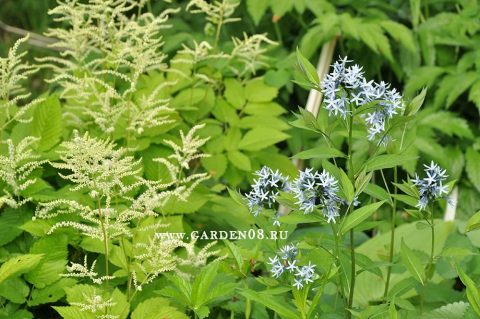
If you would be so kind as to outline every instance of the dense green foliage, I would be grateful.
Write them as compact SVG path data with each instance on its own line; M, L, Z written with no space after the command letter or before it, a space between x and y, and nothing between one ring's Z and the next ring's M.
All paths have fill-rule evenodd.
M480 316L480 131L480 5L474 0L421 1L231 0L213 1L93 0L77 1L3 0L0 12L0 279L0 318L133 318L476 318ZM368 85L337 84L333 96L325 97L317 115L305 110L308 94L328 93L314 66L323 46L334 44L333 61L345 56L363 68L365 80L390 83L402 96L401 106L373 135L368 116L390 102L382 94L359 105L351 99ZM441 168L427 176L423 169L433 161L446 170L445 191L425 198L421 178L444 180ZM311 211L299 182L308 168L323 174L321 187L316 185ZM333 116L328 99L342 98L348 99L345 116ZM263 187L259 170L271 167L274 182ZM22 37L10 25L46 36ZM259 188L273 196L257 198Z

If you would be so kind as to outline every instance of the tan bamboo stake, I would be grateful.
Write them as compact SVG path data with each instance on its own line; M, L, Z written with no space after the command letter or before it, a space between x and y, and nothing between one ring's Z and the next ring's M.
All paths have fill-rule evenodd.
M28 43L31 45L52 50L61 52L64 48L52 47L50 45L57 42L58 40L48 37L43 36L39 34L29 31L16 27L8 25L1 21L0 22L0 29L7 33L15 34L15 35L23 37L29 35Z
M321 81L328 72L333 59L333 55L335 50L337 39L339 37L336 36L326 43L322 48L317 67L317 72L319 77ZM305 109L311 113L316 119L320 109L320 105L324 94L320 91L315 90L311 89L309 93ZM299 171L304 168L304 161L300 159L294 159L293 162Z
M338 37L336 36L328 42L323 45L321 53L318 61L317 68L317 72L321 80L328 72L333 59L333 56L335 49ZM312 89L309 93L306 105L306 110L312 113L315 118L317 117L320 109L320 106L323 96L322 92ZM304 165L304 161L300 159L293 159L292 162L297 169L299 170L303 169ZM290 210L286 206L280 205L278 213L281 216L288 214Z

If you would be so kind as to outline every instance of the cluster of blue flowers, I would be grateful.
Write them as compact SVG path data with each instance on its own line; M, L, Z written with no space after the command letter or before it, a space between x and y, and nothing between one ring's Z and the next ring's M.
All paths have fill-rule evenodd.
M432 161L430 166L424 164L427 177L420 179L416 173L414 179L412 179L413 184L417 187L419 192L420 198L416 206L421 210L425 209L431 200L434 200L440 198L445 198L449 191L448 185L443 185L443 181L445 181L448 176L446 174L446 170L441 168L437 164Z
M248 200L248 206L251 212L256 216L266 207L272 208L276 201L279 191L283 191L287 190L289 186L288 182L288 178L283 176L278 170L274 171L268 167L264 167L255 173L258 177L252 186L252 190L246 196Z
M264 167L255 173L258 177L252 186L252 190L246 195L250 212L257 216L265 207L272 208L276 202L276 198L280 191L288 191L294 196L297 201L296 203L305 214L309 214L317 207L322 209L323 215L327 218L327 222L335 222L335 218L339 216L339 212L341 204L349 204L337 196L339 189L337 180L325 170L321 173L310 168L300 171L299 177L290 184L287 177L283 176L282 174L267 167ZM279 226L278 215L275 215L273 224Z
M306 283L307 284L312 283L315 275L315 269L316 265L310 263L309 261L308 265L300 266L297 265L298 260L296 259L298 252L298 250L296 246L292 244L286 245L281 248L278 255L276 255L272 258L270 258L268 263L272 266L271 270L273 278L280 278L285 272L293 274L294 278L293 286L297 289L302 289Z
M357 107L373 102L372 107L374 111L365 114L364 118L367 125L369 140L374 140L377 135L385 131L386 121L394 116L397 112L403 108L402 96L394 88L390 90L390 84L383 82L377 83L372 80L368 82L365 78L361 66L355 65L346 67L346 64L351 61L346 57L337 61L333 65L333 71L325 76L322 82L322 91L324 95L325 108L329 111L329 115L334 116L340 115L344 118L351 113L348 109L348 105L354 105Z
M309 168L301 171L299 176L293 183L291 189L297 201L296 203L305 214L311 213L317 205L322 208L323 215L327 218L327 222L335 221L335 217L339 216L340 205L344 202L337 196L338 190L338 182L334 177L324 170L320 173Z

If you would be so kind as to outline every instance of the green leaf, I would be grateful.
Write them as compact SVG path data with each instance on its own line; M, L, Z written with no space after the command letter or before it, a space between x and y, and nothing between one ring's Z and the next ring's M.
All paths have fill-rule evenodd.
M411 101L407 106L405 110L405 115L407 116L411 116L415 115L423 104L427 92L427 88L423 88L421 92L411 100Z
M229 103L237 109L242 109L246 102L245 94L244 92L244 88L241 83L237 79L227 78L224 80L225 88L224 97Z
M140 303L131 314L131 319L162 319L166 318L171 319L187 319L188 317L184 314L179 311L175 308L169 305L169 300L159 297L154 298L150 298Z
M339 231L341 235L345 234L347 232L351 229L358 225L372 215L377 209L385 203L382 201L367 205L353 211L353 213L345 217L345 221L343 222Z
M253 20L255 25L258 25L262 17L264 16L267 9L270 1L268 0L247 0L246 4L248 13L249 13Z
M314 158L325 159L337 157L346 157L346 155L342 152L336 149L322 146L318 147L317 147L304 151L303 151L293 156L293 158L304 159L310 159Z
M236 109L229 103L225 100L222 98L217 98L215 105L212 111L212 113L216 119L217 119L222 122L227 123L231 125L237 125L239 120Z
M14 209L12 208L5 208L0 215L0 246L3 246L18 237L22 232L21 226L26 222L31 219L32 215L30 212L23 208Z
M342 170L340 170L340 178L341 188L346 199L348 203L353 203L354 198L355 194L354 186L352 184L347 174Z
M16 277L5 280L0 285L0 296L12 302L19 304L23 304L25 302L30 290L27 284L21 278Z
M474 281L464 272L462 268L457 266L457 272L462 282L466 287L467 294L467 298L474 311L475 311L478 316L480 316L480 293Z
M407 195L402 194L398 194L396 195L392 195L392 197L412 207L416 207L416 206L418 203L418 199L414 197Z
M93 314L94 313L83 311L79 308L74 306L54 306L53 308L60 314L63 319L97 319L98 317Z
M478 229L480 228L480 211L477 211L474 215L470 217L465 227L465 232L469 232L473 230Z
M472 148L468 148L466 154L465 153L466 161L466 169L467 175L470 180L478 191L480 192L480 152L476 151Z
M302 72L309 82L317 86L321 83L320 82L319 76L316 69L310 62L310 61L303 56L297 46L296 53L298 66L299 66Z
M282 300L271 295L267 290L263 292L258 292L248 289L244 289L239 292L246 298L253 300L262 304L268 308L273 310L276 313L285 318L297 319L301 317L299 313L289 304Z
M389 303L389 318L392 319L398 319L398 315L395 304L394 300L391 300Z
M209 309L207 305L211 302L214 302L219 299L228 299L233 291L237 284L233 282L233 278L219 274L219 261L214 261L201 269L200 273L194 279L193 285L187 280L178 276L172 275L167 276L169 280L174 286L168 286L160 291L158 292L161 294L175 299L182 304L186 305L196 313L198 317L205 318L209 313Z
M35 254L44 254L44 257L37 266L30 270L25 276L26 280L38 288L42 288L53 283L59 279L64 270L67 263L67 258L68 252L67 248L68 240L67 236L62 234L58 234L43 238L35 242L30 250L30 253Z
M245 114L261 116L266 117L278 116L286 112L286 110L280 105L277 103L268 101L266 102L248 102L244 109ZM265 118L264 121L266 121Z
M409 248L402 239L401 248L401 255L403 263L414 278L423 285L424 283L424 271L423 266L420 260L414 252L414 251Z
M461 94L467 90L478 78L478 72L472 71L470 72L461 72L457 74L446 75L440 82L437 90L435 96L434 103L435 107L440 107L449 108Z
M357 196L361 194L363 192L370 182L372 178L373 174L373 172L370 172L366 174L365 171L362 171L357 177L355 181L355 195Z
M253 102L268 102L273 100L277 96L278 92L278 88L272 87L273 86L268 86L264 83L263 78L255 78L247 82L245 86L245 96L248 101Z
M368 172L381 169L392 168L417 159L417 156L406 155L392 154L388 154L386 155L380 155L373 158L367 161L366 167L366 171Z
M445 305L433 310L426 313L421 317L424 319L463 319L468 308L468 303L460 301L461 302L456 302Z
M390 45L388 38L384 35L383 31L379 25L371 22L367 22L359 25L358 29L358 33L361 40L363 42L375 52L381 54L387 58L388 60L393 62L393 58Z
M4 263L0 268L0 283L9 278L18 275L20 275L27 272L37 265L43 258L43 254L26 254L15 257L11 258Z
M435 66L424 66L413 70L413 71L408 81L405 86L404 92L406 96L411 97L416 91L426 87L431 87L437 78L446 71L443 68Z
M391 199L389 194L386 190L379 186L375 184L368 184L366 188L365 189L365 193L377 199L387 202L391 202Z
M458 117L459 116L452 112L441 112L437 111L428 115L421 119L419 123L420 125L434 128L450 136L455 135L459 137L473 138L473 134L466 120Z
M228 151L227 155L229 160L233 165L242 170L246 171L250 171L251 169L251 165L249 157L239 151Z
M246 116L241 118L238 124L238 128L249 129L261 126L279 130L287 130L291 128L285 121L280 118L269 115L254 115L252 116Z
M42 289L34 289L31 295L31 299L27 302L28 306L36 306L42 304L46 304L55 302L59 300L65 296L65 292L64 288L71 287L76 284L76 280L72 278L61 278L53 284L46 287Z
M201 161L203 166L208 172L212 177L217 178L221 177L225 172L227 167L227 160L224 154L214 154L210 156L202 158Z
M245 263L244 259L239 248L232 242L228 240L224 240L223 242L224 244L227 248L234 259L237 265L238 270L243 274L245 275L243 272L243 266Z
M290 136L280 131L269 128L263 127L258 127L247 132L240 142L238 146L239 149L250 151L257 151L267 147L275 144L288 138Z
M50 96L44 101L35 107L32 124L32 134L40 138L38 145L39 149L44 151L50 149L58 143L62 136L63 124L62 115L62 111L59 99L56 95Z
M380 22L381 27L387 31L390 36L398 42L400 42L404 47L412 52L417 52L417 46L414 40L413 34L410 29L403 25L392 20L384 20Z
M471 86L468 97L468 100L472 102L476 105L479 112L480 112L480 79L479 79Z

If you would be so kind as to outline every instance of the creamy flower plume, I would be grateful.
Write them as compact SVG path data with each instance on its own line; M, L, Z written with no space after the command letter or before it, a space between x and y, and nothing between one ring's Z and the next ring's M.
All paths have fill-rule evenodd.
M25 138L15 145L11 139L1 142L7 145L8 149L8 153L5 155L0 155L0 180L4 182L6 186L3 191L4 195L0 200L2 204L5 203L10 206L17 207L29 200L27 199L20 200L20 193L25 190L29 186L35 183L36 179L32 174L34 170L41 167L46 161L42 160L38 160L39 156L34 153L33 148L34 144L38 141L38 138L30 136Z

